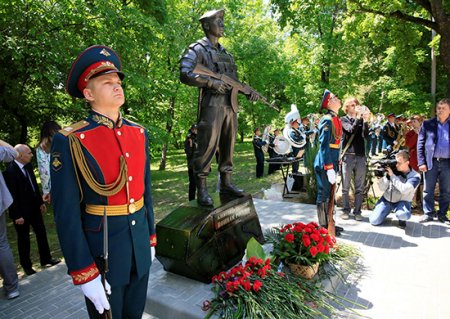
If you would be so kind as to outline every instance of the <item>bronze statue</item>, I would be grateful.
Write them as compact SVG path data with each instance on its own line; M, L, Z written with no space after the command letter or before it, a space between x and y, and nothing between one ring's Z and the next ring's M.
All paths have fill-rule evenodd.
M200 88L199 96L198 133L197 138L198 146L193 159L194 173L196 177L198 194L197 200L200 205L210 206L214 203L207 190L206 178L209 174L211 162L217 150L219 151L220 194L235 197L245 196L243 190L236 188L231 182L231 176L233 168L233 157L235 140L237 128L237 93L240 92L246 95L250 101L265 100L262 96L251 88L238 82L237 69L233 58L218 41L224 34L224 9L207 11L199 20L206 36L190 45L180 63L180 80L185 84ZM233 86L233 83L241 84L242 87ZM219 79L222 74L226 80ZM200 66L203 71L199 71Z

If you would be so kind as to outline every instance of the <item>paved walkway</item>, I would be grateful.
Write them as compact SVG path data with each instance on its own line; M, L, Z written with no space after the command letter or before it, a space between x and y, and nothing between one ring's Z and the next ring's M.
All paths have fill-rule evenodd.
M353 275L348 286L341 285L338 290L343 296L364 306L367 309L356 309L358 313L366 318L383 319L399 319L403 318L416 319L450 319L450 308L446 303L450 293L450 273L447 269L450 263L450 227L434 221L425 225L417 223L419 216L414 216L407 224L406 231L396 227L396 221L388 222L385 226L374 227L367 223L368 211L362 213L367 218L362 222L337 220L338 224L345 227L345 231L340 239L359 247L364 257L363 266L360 273ZM22 278L20 282L20 297L13 300L7 300L1 295L0 300L0 318L10 319L17 318L87 318L81 291L72 285L70 277L66 275L66 266L62 263L29 277ZM297 220L308 221L316 219L315 206L295 203L255 200L255 205L263 228ZM341 318L361 318L346 312L337 317ZM151 310L153 304L146 308L149 313L158 313ZM154 271L159 272L160 265L155 264ZM183 319L183 316L172 317L174 319ZM156 318L146 314L144 318Z

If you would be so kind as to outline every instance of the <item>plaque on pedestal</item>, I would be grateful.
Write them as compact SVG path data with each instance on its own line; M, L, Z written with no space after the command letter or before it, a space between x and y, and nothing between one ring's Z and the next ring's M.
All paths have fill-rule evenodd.
M213 276L232 267L243 257L247 242L252 236L262 244L264 239L258 217L251 196L247 195L241 198L227 198L221 197L217 194L214 198L215 207L206 207L200 206L194 201L178 207L156 225L156 230L158 241L156 248L156 256L163 266L165 270L209 284Z

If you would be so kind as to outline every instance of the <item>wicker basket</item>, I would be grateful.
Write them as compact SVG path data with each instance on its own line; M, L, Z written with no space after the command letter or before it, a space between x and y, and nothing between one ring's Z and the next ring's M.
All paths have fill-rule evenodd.
M313 278L318 271L319 265L319 263L316 263L311 266L307 265L294 264L290 263L288 265L290 270L295 276L302 277L309 279Z

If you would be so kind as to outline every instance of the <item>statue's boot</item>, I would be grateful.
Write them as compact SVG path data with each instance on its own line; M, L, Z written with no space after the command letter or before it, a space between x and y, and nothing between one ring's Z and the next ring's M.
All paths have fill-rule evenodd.
M206 206L213 206L213 201L209 194L208 194L206 182L206 178L201 178L197 177L196 179L197 187L197 201L199 205Z
M238 188L234 185L231 182L231 173L220 173L220 195L224 195L236 197L243 197L245 194L244 190Z

